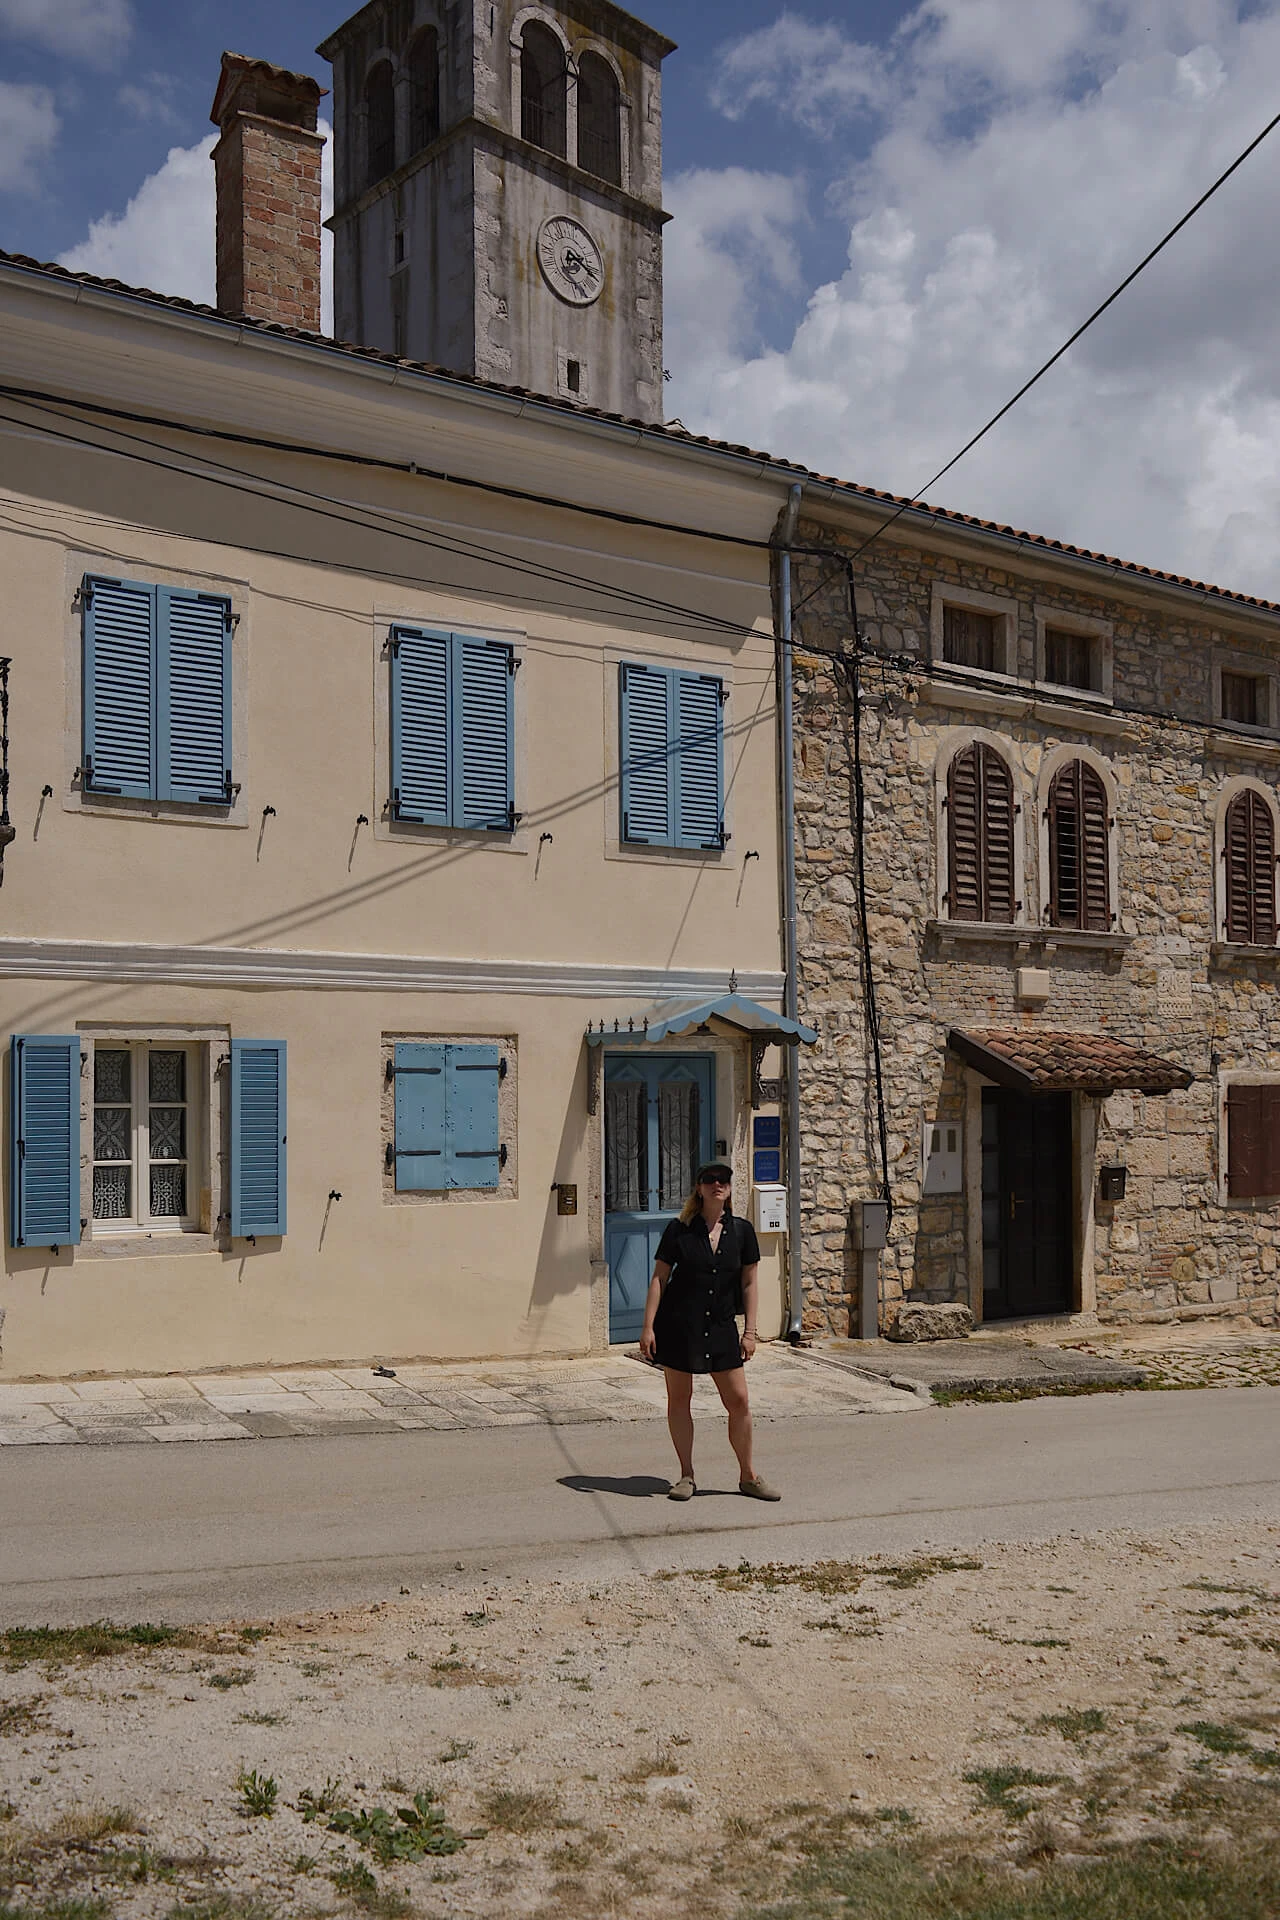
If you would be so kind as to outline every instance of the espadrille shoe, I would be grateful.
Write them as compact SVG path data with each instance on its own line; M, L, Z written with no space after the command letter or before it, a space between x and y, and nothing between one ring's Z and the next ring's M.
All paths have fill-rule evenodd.
M680 1478L670 1486L668 1496L671 1500L686 1501L692 1498L696 1490L696 1486L692 1477L687 1475Z
M739 1491L746 1496L770 1502L779 1501L782 1497L781 1493L759 1475L751 1479L740 1480Z

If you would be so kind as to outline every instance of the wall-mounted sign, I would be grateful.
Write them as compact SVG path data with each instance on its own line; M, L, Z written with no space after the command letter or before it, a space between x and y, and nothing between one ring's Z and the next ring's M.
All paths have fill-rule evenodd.
M781 1178L781 1153L775 1150L755 1151L753 1157L753 1180L756 1185L777 1184Z
M757 1149L778 1149L781 1144L781 1120L779 1116L766 1116L758 1115L753 1118L753 1146Z

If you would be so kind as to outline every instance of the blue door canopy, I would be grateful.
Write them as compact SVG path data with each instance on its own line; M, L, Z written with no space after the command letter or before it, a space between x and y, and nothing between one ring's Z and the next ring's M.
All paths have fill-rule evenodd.
M816 1044L817 1030L765 1007L737 993L729 993L709 1000L664 1002L642 1014L629 1017L625 1025L615 1019L611 1026L603 1021L587 1030L587 1042L591 1047L658 1044L701 1031L721 1031L779 1045Z

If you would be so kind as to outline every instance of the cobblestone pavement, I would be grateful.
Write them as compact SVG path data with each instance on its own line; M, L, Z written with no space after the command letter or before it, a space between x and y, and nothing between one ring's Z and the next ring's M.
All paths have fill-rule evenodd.
M403 1365L390 1378L367 1367L310 1368L219 1374L0 1384L0 1445L182 1442L547 1424L556 1425L659 1419L666 1410L662 1375L623 1353L598 1359L458 1365ZM758 1421L807 1415L911 1412L923 1404L913 1393L859 1377L782 1346L760 1349L750 1368L752 1407ZM695 1404L719 1407L718 1397L710 1380L696 1382Z
M1202 1333L1176 1332L1164 1327L1129 1331L1121 1338L1104 1342L1071 1341L1071 1349L1134 1363L1143 1369L1148 1387L1172 1389L1206 1387L1280 1386L1280 1331L1252 1327L1229 1332L1218 1328Z

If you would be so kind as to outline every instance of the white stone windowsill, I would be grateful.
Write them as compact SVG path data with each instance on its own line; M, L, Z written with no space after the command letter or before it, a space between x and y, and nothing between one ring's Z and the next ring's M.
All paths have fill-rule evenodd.
M1111 710L1111 702L1104 696L1081 696L1079 702L1059 697L1047 697L1039 688L1023 691L1001 690L1014 688L1017 683L995 676L984 676L983 682L970 685L931 677L922 684L922 692L933 704L952 710L987 713L1013 718L1031 719L1055 728L1120 737L1132 734L1132 722Z
M1260 945L1219 941L1214 941L1210 947L1210 960L1215 965L1223 965L1235 960L1280 961L1280 945Z
M1236 756L1247 759L1280 762L1280 738L1268 730L1234 729L1228 730L1220 725L1207 729L1206 749L1225 757Z
M998 943L1026 949L1035 948L1048 953L1059 947L1115 953L1124 952L1132 943L1133 935L1074 929L1064 929L1025 924L989 923L932 919L926 923L926 931L945 945L961 943Z

